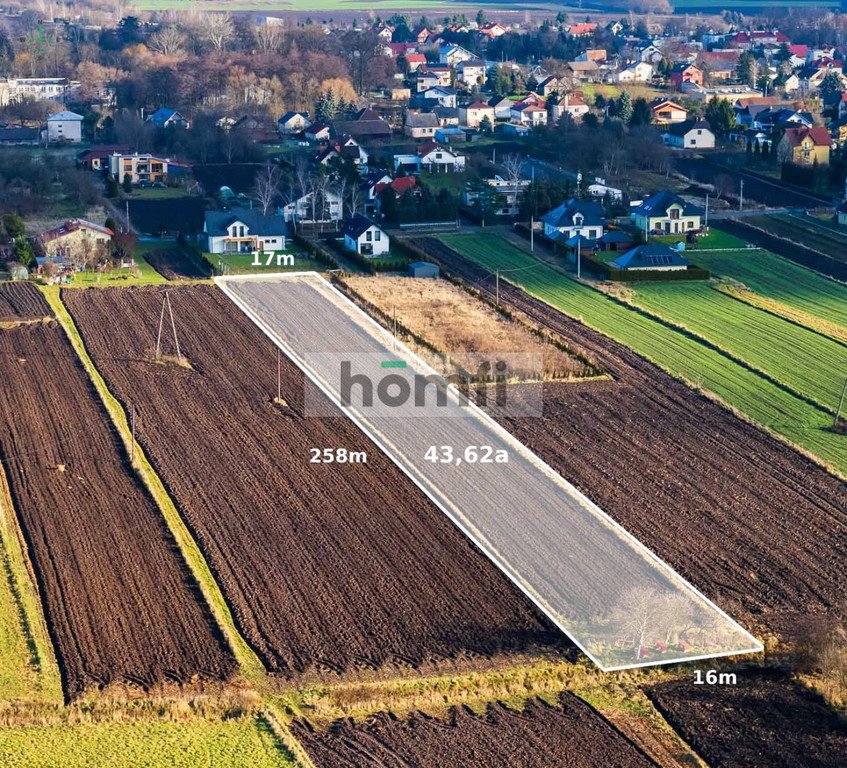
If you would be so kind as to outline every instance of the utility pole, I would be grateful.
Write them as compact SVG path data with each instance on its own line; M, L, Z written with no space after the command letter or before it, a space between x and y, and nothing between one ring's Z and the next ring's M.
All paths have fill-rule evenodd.
M833 424L833 429L837 428L845 398L847 395L847 378L845 378L845 382L843 387L841 393Z
M581 279L581 236L579 233L577 236L577 275L578 279Z
M281 403L282 402L281 393L281 353L278 347L277 350L278 355L277 387L277 401Z
M125 202L126 218L126 225L127 233L131 231L130 217L129 210L129 201L128 198Z
M499 280L500 276L499 274L499 270L497 270L496 273L496 305L498 306L500 305L499 298Z
M743 212L743 206L744 184L744 179L742 178L740 182L740 189L739 206L739 210Z
M534 252L534 216L531 216L530 238L531 248L531 252Z
M707 229L708 227L709 204L709 193L706 193L705 204L705 218L704 222Z

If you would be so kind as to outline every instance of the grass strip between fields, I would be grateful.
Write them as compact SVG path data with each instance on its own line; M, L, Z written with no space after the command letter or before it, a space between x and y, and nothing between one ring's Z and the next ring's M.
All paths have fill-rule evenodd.
M2 562L0 569L0 700L22 699L61 703L63 699L61 677L23 538L16 516L4 468L0 464L0 555Z
M258 682L265 674L265 669L258 657L237 630L232 614L199 547L195 541L160 479L139 444L135 443L135 466L143 481L159 507L174 537L216 620L226 637L239 665L241 674L252 682ZM61 299L58 287L50 286L41 289L65 331L82 364L112 419L128 452L131 450L131 432L127 416L120 402L114 397L88 354L81 336Z

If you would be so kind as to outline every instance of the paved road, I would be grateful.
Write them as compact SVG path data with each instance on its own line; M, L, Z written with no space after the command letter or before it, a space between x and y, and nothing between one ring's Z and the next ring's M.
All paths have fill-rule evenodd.
M373 406L362 401L366 386L376 387L388 376L396 377L392 394L405 385L412 394L421 378L433 371L322 279L315 274L299 276L218 279L218 284L282 350L337 402L341 399L340 369L345 359L365 383L356 386L346 411L490 559L604 670L638 665L633 642L639 620L644 622L645 634L639 645L651 646L670 637L684 639L690 647L666 653L660 660L639 662L647 665L756 649L756 641L698 593L481 410L461 404L457 390L448 390L443 404L437 404L431 388L423 406L412 397L390 406L374 395ZM491 449L490 458L507 458L507 463L477 461L464 450L476 445L481 456ZM428 461L433 445L438 457L445 457L443 445L452 448L451 461Z

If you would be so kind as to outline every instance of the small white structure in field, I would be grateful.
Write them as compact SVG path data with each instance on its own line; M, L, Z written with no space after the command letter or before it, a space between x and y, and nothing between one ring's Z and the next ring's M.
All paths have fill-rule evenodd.
M372 220L360 214L356 214L346 225L344 231L344 237L345 247L363 256L371 258L387 254L390 248L388 235Z

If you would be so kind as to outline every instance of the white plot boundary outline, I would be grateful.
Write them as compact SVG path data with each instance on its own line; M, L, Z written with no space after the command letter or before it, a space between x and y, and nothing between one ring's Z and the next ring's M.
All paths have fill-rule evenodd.
M751 648L611 666L605 666L581 644L550 610L500 563L464 524L435 496L358 416L342 403L337 397L278 335L246 302L227 287L228 282L266 281L271 284L283 280L307 277L318 280L341 300L342 305L352 309L377 330L379 338L387 336L409 356L434 374L440 375L401 341L393 336L316 271L215 276L213 281L296 366L430 499L495 566L603 672L612 672L638 668L693 662L701 660L764 652L763 644L698 589L692 585L645 545L503 427L486 412L469 400L470 409L500 436L555 481L563 485L580 504L587 507L669 576L670 580L689 590L738 631L752 641ZM457 394L461 394L455 386L450 384Z

